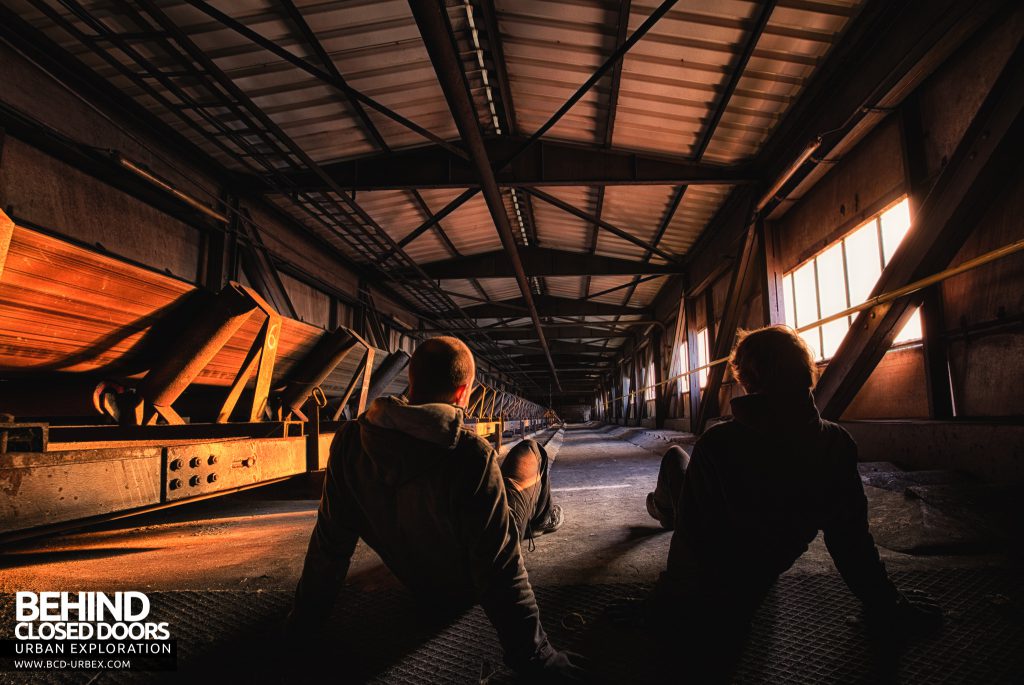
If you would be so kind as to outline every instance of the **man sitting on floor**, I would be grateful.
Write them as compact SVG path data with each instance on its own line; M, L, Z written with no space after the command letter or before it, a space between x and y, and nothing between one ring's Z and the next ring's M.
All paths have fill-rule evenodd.
M933 623L942 616L937 607L918 595L913 600L898 591L889 579L869 531L866 499L858 472L856 443L842 427L820 418L811 391L817 373L812 354L800 336L788 327L774 326L742 334L730 361L735 376L748 394L731 400L733 419L708 429L698 440L689 459L680 447L671 447L663 457L656 490L647 496L647 509L665 528L674 529L666 570L660 577L653 603L661 623L679 625L682 615L700 623L699 631L707 635L743 629L777 578L794 564L821 530L828 550L847 585L863 603L869 623L901 630Z
M420 598L446 611L480 603L497 631L509 666L529 678L552 681L578 679L580 671L565 654L552 648L539 619L539 612L521 555L520 540L556 530L562 523L562 508L551 503L547 453L533 440L523 440L510 451L499 470L497 452L484 440L462 427L463 415L471 394L476 365L469 347L454 337L439 337L424 341L415 351L409 365L409 397L377 398L358 420L344 424L333 441L317 521L311 537L288 626L291 636L312 634L326 620L344 580L359 537L375 550L393 574Z

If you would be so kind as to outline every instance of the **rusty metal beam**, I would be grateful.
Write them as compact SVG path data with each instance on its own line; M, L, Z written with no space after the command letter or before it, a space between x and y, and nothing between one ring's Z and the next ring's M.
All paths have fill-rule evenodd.
M250 317L257 308L270 308L255 292L236 283L231 283L211 299L208 307L189 329L184 331L169 356L149 370L139 387L139 397L169 423L176 424L184 423L171 406L212 359Z
M410 0L410 6L452 114L478 174L483 194L503 246L512 264L516 280L535 327L538 339L545 350L555 385L559 386L557 371L548 348L543 328L533 298L529 282L519 255L514 236L484 143L479 121L457 51L454 37L444 6L428 0Z

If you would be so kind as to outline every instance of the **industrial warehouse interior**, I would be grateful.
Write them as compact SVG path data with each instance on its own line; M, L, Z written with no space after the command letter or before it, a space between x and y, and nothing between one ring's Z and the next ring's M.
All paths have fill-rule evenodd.
M1002 0L2 0L0 15L0 683L270 682L491 683L530 682L702 682L686 670L706 653L716 681L742 683L1024 683L1024 4ZM300 575L308 588L330 492L356 493L355 453L369 454L370 425L411 450L408 434L372 421L441 405L462 423L445 456L472 444L489 479L496 508L487 521L530 597L524 605L550 649L519 659L490 598L496 575L464 588L475 600L437 612L398 562L408 551L425 577L461 563L447 551L448 503L414 516L426 486L397 487L341 507L361 511L350 565L312 602L325 612L317 628L298 632ZM896 604L932 614L928 631L883 626L831 525L798 520L811 533L772 575L726 657L655 622L717 626L697 610L712 600L665 603L680 549L701 558L699 520L717 533L719 580L746 577L738 529L771 551L771 526L793 520L806 502L847 512L816 484L831 454L807 461L806 424L840 437L853 486L851 522L866 521ZM22 594L140 592L174 644L173 658L28 664L13 650L48 621L21 617ZM806 353L817 412L794 425L778 397L752 382L739 350L766 326ZM410 374L445 374L425 340L454 336L471 349L476 371L451 399L417 401ZM523 529L519 487L508 471L525 454L538 454L536 484L551 506ZM739 453L722 451L758 397L769 402L755 441ZM728 488L734 461L744 466L762 511ZM718 479L731 518L703 507L701 484ZM669 455L685 465L664 512ZM404 526L396 547L385 534L392 519ZM711 587L695 580L681 591L692 599Z

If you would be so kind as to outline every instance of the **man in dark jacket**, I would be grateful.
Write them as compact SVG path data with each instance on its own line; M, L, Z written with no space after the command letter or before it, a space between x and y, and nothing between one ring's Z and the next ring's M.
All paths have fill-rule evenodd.
M496 629L510 667L531 678L553 681L578 678L580 673L565 654L552 648L544 631L521 554L521 537L552 531L562 523L561 508L551 504L546 452L535 441L525 440L511 450L500 469L494 448L461 425L475 373L472 352L456 338L440 337L420 343L409 365L410 398L389 397L376 400L358 420L342 426L332 444L320 507L288 623L291 633L311 634L330 613L359 537L375 550L395 576L418 596L445 611L480 603Z
M656 490L648 495L647 510L667 528L674 529L666 569L659 580L653 605L663 608L662 620L677 623L682 610L707 634L744 628L775 580L803 554L820 530L841 577L863 604L869 621L907 628L935 621L938 608L921 599L908 600L890 581L868 528L867 503L858 472L856 444L842 427L820 418L811 392L816 370L811 352L797 333L785 326L775 326L743 334L730 361L736 377L748 394L731 400L733 419L710 428L699 438L689 459L680 447L672 447L664 456Z

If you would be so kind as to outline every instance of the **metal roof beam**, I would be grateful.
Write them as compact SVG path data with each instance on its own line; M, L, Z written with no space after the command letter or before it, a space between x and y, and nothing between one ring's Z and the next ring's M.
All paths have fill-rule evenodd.
M588 213L556 197L537 189L525 188L526 192L566 212L586 221L591 222L613 235L656 254L671 263L678 264L678 257L662 250L652 243L648 243L611 223Z
M293 0L282 0L282 6L290 20L298 29L304 41L312 50L327 72L341 83L345 83L345 79ZM361 102L345 91L345 101L355 113L363 128L379 149L386 153L391 153L392 149L369 116ZM461 255L437 219L435 219L419 192L411 189L410 195L427 222L431 222L434 232L444 245L450 256L457 257ZM487 294L475 279L472 283L477 292L486 299Z
M504 119L507 133L515 134L518 130L513 98L511 92L504 51L497 20L497 13L494 4L494 0L479 0L479 7L486 33L486 41L490 52L500 99L500 106Z
M608 370L609 364L599 358L575 354L560 354L552 355L557 364L579 368L592 371ZM542 354L516 356L516 360L524 370L543 370L543 366L546 362L546 357Z
M525 304L530 311L537 337L545 351L555 385L560 388L556 367L547 344L543 328L535 306L529 282L519 255L500 189L496 182L480 128L478 116L461 63L445 6L429 0L410 0L409 4L450 110L478 174L479 182L496 229L513 268Z
M653 264L618 258L572 252L548 248L519 246L518 253L526 274L530 276L636 275L653 274L659 275L680 273L679 267L672 265ZM483 277L496 278L514 277L515 272L505 251L494 251L424 264L420 267L430 279L455 279Z
M604 347L590 343L581 343L555 339L550 342L550 346L553 354L588 354L604 355L607 351ZM534 354L543 353L539 347L528 344L515 343L517 344L511 344L499 345L500 348L510 354Z
M540 186L748 184L758 179L752 166L698 163L689 158L553 141L542 141L530 147L505 168L494 173L497 184L503 187ZM322 164L321 168L341 187L352 190L462 188L479 186L479 180L471 163L454 157L446 149L436 146L426 146ZM523 137L504 136L484 139L484 146L491 161L509 156L525 142ZM322 180L314 173L298 173L290 177L296 188L302 190L315 190L323 187ZM272 188L257 177L249 177L246 187L254 191L271 192Z
M618 60L611 73L608 100L608 105L603 134L603 145L606 149L611 147L617 110L617 106L621 80L622 68L624 60ZM617 49L624 45L627 38L628 25L631 12L631 0L621 0L617 25L616 44Z
M631 307L610 303L573 299L547 295L536 295L534 299L539 314L543 317L606 316L625 315L636 315L646 318L653 318L653 310L649 308ZM464 314L465 318L478 319L497 318L508 315L509 308L525 309L525 304L521 297L516 299L497 301L492 304L483 304L465 307L459 312L451 312L451 318L461 318ZM443 313L436 318L446 318Z
M725 87L720 94L711 115L705 123L691 156L695 163L700 163L710 143L751 58L774 10L776 4L775 0L766 0L759 8L754 24L751 28L743 49L732 68ZM654 246L658 244L670 225L681 203L689 184L682 184L674 190L653 241ZM628 303L635 294L639 279L635 279L623 302ZM652 255L649 251L643 259L648 261Z
M591 328L586 323L563 328L549 326L545 327L548 337L553 340L562 339L608 339L627 338L633 335L627 330L612 330L605 328ZM497 327L483 331L495 341L537 340L536 331L530 327ZM447 334L452 335L467 332L477 332L477 329L461 328L433 328L421 330L425 334Z
M435 134L348 85L345 81L299 57L202 0L184 0L191 6L210 17L227 28L232 30L297 68L309 74L320 81L344 93L349 97L442 147L457 156L464 157L466 152Z
M581 339L628 338L632 334L627 330L612 330L600 327L593 327L589 324L581 324L577 325L546 325L544 329L546 333L552 340L559 339ZM495 340L536 340L536 331L528 327L502 327L485 330L486 334ZM626 322L619 324L624 326L633 324L635 322Z

